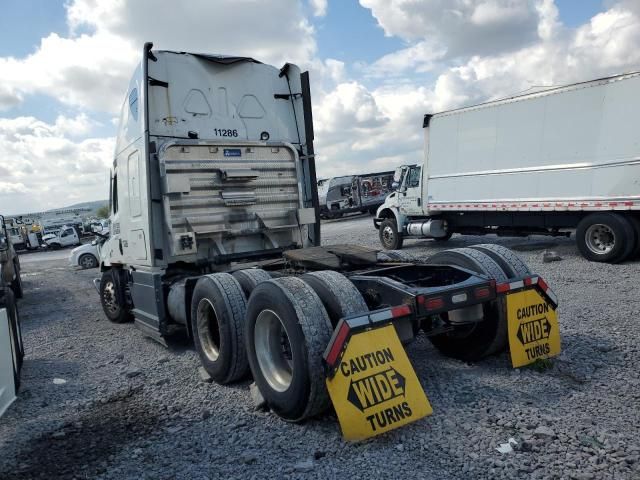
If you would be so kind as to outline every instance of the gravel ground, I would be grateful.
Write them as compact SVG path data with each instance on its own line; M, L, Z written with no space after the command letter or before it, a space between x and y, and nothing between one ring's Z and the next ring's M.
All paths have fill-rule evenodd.
M134 326L110 324L104 317L91 281L97 271L79 271L67 266L65 260L37 253L23 263L25 296L20 305L26 353L20 397L0 421L0 476L1 480L38 478L161 479L270 478L578 478L640 478L640 376L635 361L639 353L635 323L640 315L637 282L640 278L638 261L615 266L590 263L580 257L572 240L537 237L526 239L504 239L454 236L446 245L428 241L407 241L404 252L420 259L439 249L493 242L516 248L532 270L542 275L559 296L563 352L545 371L532 368L512 370L506 353L472 365L442 357L422 336L407 349L432 405L433 415L406 427L357 445L343 442L335 415L330 413L301 425L287 424L269 412L253 411L248 380L227 388L201 381L196 354L186 341L175 341L167 349L144 337ZM354 217L323 224L324 243L355 243L379 247L370 217ZM548 247L561 254L562 262L542 263L542 253ZM511 453L500 454L495 449L512 437L518 442Z

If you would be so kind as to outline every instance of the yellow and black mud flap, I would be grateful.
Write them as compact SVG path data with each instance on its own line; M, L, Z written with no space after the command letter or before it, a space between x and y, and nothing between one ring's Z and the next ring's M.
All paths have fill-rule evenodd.
M514 288L506 292L506 305L508 324L508 335L511 358L513 367L516 368L530 364L538 360L545 359L558 355L561 350L561 343L557 311L557 301L555 296L544 281L539 277L531 277L517 283Z
M325 359L329 358L330 367L326 382L329 393L339 420L344 438L353 441L365 439L405 425L431 414L432 409L392 323L387 322L378 326L350 330L347 322L341 321L325 354Z

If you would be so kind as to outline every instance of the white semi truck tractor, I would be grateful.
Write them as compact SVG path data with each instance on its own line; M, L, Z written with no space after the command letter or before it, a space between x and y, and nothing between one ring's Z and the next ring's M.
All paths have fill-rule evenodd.
M278 69L250 58L152 50L152 44L145 44L142 61L133 75L123 102L110 187L110 232L99 252L102 277L95 281L106 316L113 322L133 321L143 332L165 345L176 333L190 336L203 366L215 381L224 385L251 375L270 408L286 420L299 421L324 411L331 402L350 419L361 418L363 428L348 438L363 438L423 416L426 409L410 405L411 364L393 365L404 353L386 341L409 342L422 330L444 354L470 361L508 350L507 327L511 319L503 305L507 298L535 294L553 311L557 302L547 285L507 251L463 249L430 258L429 264L379 263L376 251L353 245L321 246L313 142L313 128L308 74L290 63ZM379 336L350 365L347 358L354 339L374 333ZM554 354L553 349L538 347L529 361ZM344 394L331 390L339 379L346 380Z
M527 235L531 234L566 235L574 229L578 248L586 259L603 262L620 262L640 253L640 137L635 127L640 123L640 73L630 73L536 92L424 117L424 165L399 167L394 178L399 187L378 210L374 223L379 232L381 245L386 249L400 249L405 238L431 238L446 241L453 233L470 234Z

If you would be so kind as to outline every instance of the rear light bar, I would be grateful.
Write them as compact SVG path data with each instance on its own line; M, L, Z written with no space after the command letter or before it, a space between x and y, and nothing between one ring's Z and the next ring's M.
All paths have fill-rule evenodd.
M425 310L427 314L437 313L448 307L451 309L460 308L459 304L477 303L477 301L483 301L495 299L496 287L495 280L491 280L483 285L452 293L433 297L426 295L418 295L416 298L417 304Z
M547 283L540 276L530 276L518 281L501 283L496 285L496 291L499 293L505 293L531 286L537 286L549 299L553 303L556 308L558 304L557 296L549 287Z
M332 377L339 363L348 340L352 334L365 329L389 323L394 320L413 315L413 311L410 305L403 304L398 306L372 311L362 315L341 319L335 329L327 347L324 352L323 357L328 367L327 376Z

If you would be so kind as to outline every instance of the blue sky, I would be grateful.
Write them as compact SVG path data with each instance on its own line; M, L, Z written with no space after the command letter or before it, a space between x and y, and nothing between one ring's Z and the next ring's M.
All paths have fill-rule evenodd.
M110 163L117 112L127 80L143 41L151 39L162 48L250 55L277 66L290 60L311 71L320 176L331 176L419 161L422 147L420 121L422 114L511 94L538 84L567 83L640 68L640 2L633 0L446 0L261 0L191 0L189 9L177 9L170 0L141 0L122 2L111 0L4 0L0 26L0 209L38 210L102 197L104 177ZM153 7L154 15L150 22L148 13Z

